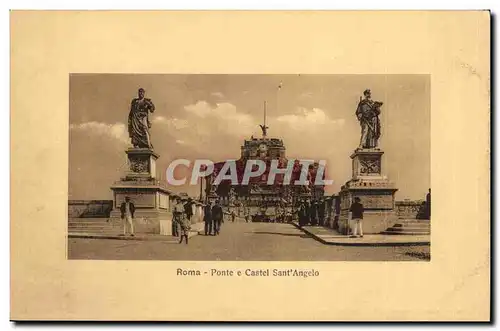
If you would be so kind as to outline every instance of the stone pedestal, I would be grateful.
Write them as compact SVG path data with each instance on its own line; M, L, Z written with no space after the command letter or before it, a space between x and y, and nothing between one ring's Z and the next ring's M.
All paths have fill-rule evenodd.
M352 163L352 179L347 182L341 189L340 194L340 203L339 230L346 235L349 228L348 221L349 208L354 201L354 197L359 197L365 209L363 223L363 232L367 234L379 233L385 230L397 221L397 215L395 207L395 193L397 189L394 184L387 179L387 177L382 175L382 156L384 153L379 149L358 149L351 155Z
M129 163L129 170L126 175L125 180L150 179L156 178L156 160L160 157L153 150L146 148L130 148L125 151L128 157Z
M140 233L147 233L160 234L160 222L162 222L162 234L170 235L172 216L171 192L161 185L156 179L156 161L159 156L153 150L145 148L131 148L125 151L128 157L129 163L129 168L125 176L111 186L114 195L113 204L113 209L110 216L112 221L119 221L121 216L120 205L125 201L125 197L128 196L135 206L134 222L135 232Z

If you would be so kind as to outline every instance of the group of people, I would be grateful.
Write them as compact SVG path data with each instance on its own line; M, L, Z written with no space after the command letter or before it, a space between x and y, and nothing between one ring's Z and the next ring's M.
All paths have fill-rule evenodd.
M283 210L277 209L274 215L268 215L264 212L260 211L262 213L253 215L252 221L258 222L271 223L288 223L292 221L292 214L289 210Z
M325 225L326 217L326 204L324 199L312 200L304 199L299 202L297 210L298 221L300 226L311 225L315 226L316 225L322 226Z
M279 208L276 213L276 217L275 222L278 223L287 223L292 221L292 216L291 212L283 208Z
M175 237L180 237L179 244L184 241L187 245L189 241L189 232L191 228L191 220L194 214L193 209L194 202L192 198L186 197L188 198L175 197L174 201L172 225L172 235ZM205 235L220 235L221 224L223 223L223 210L218 200L215 203L211 202L205 205L204 208ZM121 217L123 224L123 234L124 236L129 232L131 236L134 236L134 219L135 207L133 202L131 202L130 197L126 196L124 202L120 205ZM234 212L231 215L233 222L236 216Z
M193 210L194 201L190 198L186 198L176 197L173 210L172 235L180 238L179 244L185 241L188 245L189 237L188 235L191 228L191 219L194 215ZM326 217L326 205L323 199L309 201L305 199L300 201L297 210L298 220L300 226L313 225L325 226ZM224 221L224 211L218 199L214 202L209 202L204 206L203 215L206 236L212 235L215 236L220 234L221 226ZM360 201L360 197L355 197L349 211L350 228L352 233L351 237L363 236L362 223L364 208ZM134 237L134 226L133 222L135 207L127 196L121 206L121 217L124 222L124 230L123 235L126 235L128 227L130 230L130 235ZM276 221L286 222L291 218L291 214L283 210L283 212L277 215ZM250 221L250 210L245 208L244 213L246 223ZM235 221L236 215L233 209L229 214L233 223Z
M314 201L310 202L306 200L301 201L297 210L299 223L300 226L313 225L325 226L325 215L326 210L324 200L320 199L319 201ZM364 208L359 197L355 197L353 202L350 207L349 212L349 229L350 237L363 237L362 220L363 220Z
M224 213L219 201L220 200L216 200L215 203L211 202L207 203L204 207L204 213L203 218L204 216L205 234L206 236L211 235L215 236L220 234L221 226L223 222ZM234 223L234 217L233 220Z

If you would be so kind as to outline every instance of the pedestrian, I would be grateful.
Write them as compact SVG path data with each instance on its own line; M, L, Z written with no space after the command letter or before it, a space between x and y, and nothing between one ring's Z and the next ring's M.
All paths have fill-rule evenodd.
M205 232L205 236L210 235L211 235L213 227L212 210L212 204L213 203L209 202L204 206L204 214Z
M218 235L220 234L220 230L223 217L223 212L222 208L219 203L219 200L217 200L212 208L212 215L214 230L214 235Z
M350 216L352 232L352 236L350 237L354 238L358 236L358 229L360 237L363 237L362 222L363 218L364 208L362 204L359 202L361 201L359 197L355 197L354 200L350 208Z
M316 200L314 200L311 204L310 211L311 209L310 213L311 225L316 226L318 223L318 204Z
M431 190L430 187L426 196L426 219L429 219L430 221L431 213Z
M194 202L193 202L192 198L189 197L186 203L186 200L184 200L185 204L184 205L184 211L186 216L189 222L190 221L193 215L193 206Z
M311 222L311 204L309 200L307 199L306 198L305 205L305 216L304 223L305 225L309 225Z
M306 224L306 205L304 200L302 200L298 206L297 215L299 223L299 226L305 226Z
M304 220L306 216L305 209L306 207L304 201L300 201L298 206L297 207L297 218L299 222L299 226L303 226L304 224Z
M250 219L250 213L249 208L246 208L245 211L245 222L248 223Z
M231 219L233 224L235 221L236 214L235 214L234 210L232 210L230 216L231 214Z
M318 221L320 226L324 226L325 224L325 203L324 199L320 199L319 203L318 204Z
M123 232L123 236L126 236L127 229L127 225L129 226L130 230L130 234L133 238L134 234L134 226L133 222L135 210L135 208L134 204L130 201L130 197L126 196L125 198L125 202L122 203L120 207L121 214L121 218L123 222L124 228Z
M180 239L179 243L182 243L183 239L184 237L185 239L185 243L188 244L188 236L190 228L190 217L188 217L188 212L185 211L189 211L190 207L191 209L191 217L192 215L192 209L190 201L186 199L182 199L182 204L183 205L179 204L184 211L185 212L180 212L179 222L180 228Z
M176 197L175 200L175 205L173 211L172 233L172 235L176 237L179 236L180 222L182 216L184 212L184 208L180 197Z

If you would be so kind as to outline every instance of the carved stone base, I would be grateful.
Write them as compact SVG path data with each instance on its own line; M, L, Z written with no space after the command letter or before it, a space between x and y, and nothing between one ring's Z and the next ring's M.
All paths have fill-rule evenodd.
M377 148L378 149L356 149L351 156L352 162L352 178L356 179L360 177L366 177L381 176L382 170L382 156L384 152Z
M171 222L172 216L172 203L173 193L156 184L154 180L145 181L135 180L132 181L120 181L111 186L114 195L113 204L113 209L109 218L116 222L121 218L120 206L127 196L134 205L136 209L135 214L134 226L137 233L149 233L160 234L160 221L167 222Z
M353 202L355 197L359 197L365 210L363 217L363 231L368 234L379 233L383 231L394 224L398 218L397 213L394 207L395 206L394 195L397 189L393 188L374 188L370 189L348 188L344 186L340 194L340 202L339 229L342 233L347 234L347 229L348 225L347 221L350 207Z
M129 170L125 177L114 183L111 187L114 196L113 203L113 209L110 216L111 220L115 222L121 222L121 214L120 207L128 196L135 207L134 220L134 229L136 233L152 234L172 235L172 211L174 206L173 199L178 196L164 187L155 179L156 175L155 163L159 156L153 150L146 148L129 148L126 152L129 162ZM191 220L192 229L202 228L202 204L195 201L194 214Z
M364 233L370 234L382 232L397 221L397 215L395 207L395 193L397 189L394 184L381 174L382 156L384 152L379 149L358 149L351 155L352 163L352 179L347 182L341 189L340 194L340 201L339 230L346 235L349 227L347 220L350 207L356 197L359 197L365 209L363 225Z
M125 178L121 178L124 180L147 179L151 179L156 178L156 160L158 159L159 155L152 150L147 148L130 148L125 151L128 157L129 163L129 170L127 173Z

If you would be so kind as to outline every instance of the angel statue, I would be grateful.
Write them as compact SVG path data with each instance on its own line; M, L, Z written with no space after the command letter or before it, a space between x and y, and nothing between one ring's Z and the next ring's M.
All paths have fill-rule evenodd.
M259 125L262 131L263 135L263 137L266 137L267 135L267 130L269 127L264 124L264 125L261 124Z

